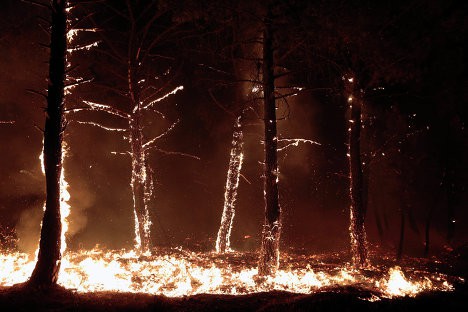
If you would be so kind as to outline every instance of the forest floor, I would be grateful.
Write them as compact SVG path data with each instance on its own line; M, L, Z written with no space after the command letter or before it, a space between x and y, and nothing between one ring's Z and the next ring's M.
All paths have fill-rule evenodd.
M133 311L409 311L413 312L420 311L468 311L468 244L435 261L411 260L411 264L413 268L416 261L429 272L436 272L461 277L454 280L452 291L436 291L422 292L414 297L401 297L387 298L378 293L378 289L371 290L358 284L347 286L335 285L321 288L311 294L300 294L282 291L263 292L240 295L201 294L181 297L170 297L140 293L108 292L95 292L81 293L74 290L58 287L47 291L28 288L21 285L9 287L4 286L0 287L0 311ZM401 267L406 267L404 262Z
M372 295L366 290L355 287L338 287L307 295L303 295L284 292L275 292L259 293L239 296L225 295L208 295L204 294L186 297L172 298L143 294L138 294L107 292L89 293L82 294L60 288L48 291L31 291L21 290L13 287L0 289L0 311L7 311L149 311L425 311L468 311L468 287L460 284L453 292L434 292L421 294L414 298L406 297L373 301L365 300Z

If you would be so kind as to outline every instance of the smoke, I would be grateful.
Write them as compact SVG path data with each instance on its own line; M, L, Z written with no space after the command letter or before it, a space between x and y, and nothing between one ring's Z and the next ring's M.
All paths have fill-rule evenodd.
M89 185L84 184L79 181L75 181L70 185L69 190L71 197L70 201L71 209L70 216L68 217L69 225L69 229L67 235L68 239L72 237L78 233L86 227L88 220L88 218L86 214L86 210L94 205L95 201L95 194L93 194L89 188Z
M18 249L23 252L33 255L38 246L40 234L40 227L43 214L43 210L39 207L35 207L23 211L20 216L19 221L16 226L16 231L18 239Z

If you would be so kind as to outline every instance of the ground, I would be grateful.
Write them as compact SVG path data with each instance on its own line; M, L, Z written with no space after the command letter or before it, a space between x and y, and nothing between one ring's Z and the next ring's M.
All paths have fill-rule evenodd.
M178 298L172 298L140 294L116 293L105 292L99 293L79 294L72 291L59 288L51 291L32 291L12 287L0 289L0 311L144 311L425 311L468 311L468 288L464 285L459 285L454 292L438 292L422 294L414 298L383 299L373 302L362 299L371 297L370 292L355 287L337 288L331 288L318 293L307 295L301 295L284 292L275 292L261 293L239 296L217 295L200 295Z

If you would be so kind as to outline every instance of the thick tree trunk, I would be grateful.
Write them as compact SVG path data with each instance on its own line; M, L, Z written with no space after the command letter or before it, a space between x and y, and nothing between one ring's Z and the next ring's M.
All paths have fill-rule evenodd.
M66 8L67 0L52 0L52 19L50 53L49 72L49 79L44 137L44 165L46 180L46 204L42 224L38 257L36 265L29 280L29 285L36 287L53 287L57 282L61 259L61 233L60 196L60 178L62 167L62 146L64 123L64 92L67 45L67 17Z
M258 270L258 274L262 276L268 275L274 273L277 269L279 265L279 245L281 228L280 217L281 211L279 203L278 182L277 149L276 106L274 84L273 34L272 25L272 15L270 9L264 22L265 26L263 36L263 76L264 108L265 148L264 173L265 215L265 217L262 234L261 247Z
M367 243L365 225L366 206L364 200L364 181L362 165L360 142L361 136L361 115L362 99L355 85L355 77L351 76L346 81L348 87L348 100L350 112L350 116L348 134L349 153L350 181L350 197L351 201L350 212L350 225L351 247L353 260L353 264L357 267L365 267L368 263L368 258Z
M237 192L243 160L243 148L242 113L235 121L229 164L224 197L224 207L216 243L216 252L223 253L230 249L230 239L232 226L235 213L235 205L237 197Z
M148 205L151 195L151 190L148 181L149 180L146 163L146 156L143 147L143 136L140 121L140 112L138 111L132 115L131 130L131 136L130 141L131 147L132 169L132 178L131 183L134 203L135 225L135 234L136 248L143 253L149 252L151 247L150 226L151 226Z

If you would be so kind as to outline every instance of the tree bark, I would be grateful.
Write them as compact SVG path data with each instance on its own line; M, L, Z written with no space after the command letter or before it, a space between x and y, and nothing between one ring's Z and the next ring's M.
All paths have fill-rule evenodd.
M149 213L148 205L151 195L151 189L149 185L149 175L146 164L146 157L145 152L143 149L143 135L140 123L140 111L138 110L133 114L130 127L131 131L130 143L131 145L132 171L131 183L134 203L135 223L135 232L136 248L143 253L149 252L151 247L151 242L150 229L151 223Z
M42 224L38 257L36 265L29 280L29 284L34 287L51 287L56 285L61 261L61 232L60 195L60 179L62 167L62 143L65 120L64 115L64 92L67 45L67 15L66 10L67 0L52 0L50 59L49 66L49 78L46 115L44 135L44 165L46 180L46 204Z
M350 197L351 201L350 212L350 225L351 247L353 260L353 264L357 267L365 267L368 263L367 239L366 237L365 224L366 206L364 200L364 180L362 167L361 150L360 146L361 140L361 118L362 98L359 89L356 87L357 83L353 74L346 78L348 102L350 111L350 116L348 132L349 136L348 138L349 150L348 154L350 171Z
M232 226L235 213L235 204L237 197L237 192L243 160L243 138L242 125L243 119L242 112L235 122L229 164L224 197L224 207L216 243L216 251L220 253L226 252L230 247L230 239Z
M281 212L279 203L278 182L277 149L276 104L275 98L273 44L272 14L271 7L268 11L265 21L263 37L263 66L262 71L263 75L264 109L264 123L265 137L264 146L265 150L264 171L265 216L262 234L260 257L259 261L258 272L260 276L270 275L276 271L279 265L279 244L281 228L280 218Z

